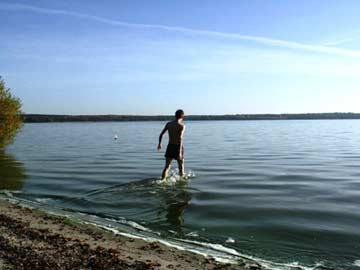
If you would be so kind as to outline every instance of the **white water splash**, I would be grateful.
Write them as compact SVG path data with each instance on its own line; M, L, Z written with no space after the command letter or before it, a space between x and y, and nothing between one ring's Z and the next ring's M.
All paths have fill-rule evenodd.
M354 263L354 265L360 267L360 260L356 260Z
M235 243L235 240L234 239L229 237L225 242L228 243Z
M196 174L191 170L185 172L184 176L181 177L179 174L179 170L177 169L173 169L175 170L171 170L168 177L164 179L160 179L155 181L156 184L164 184L171 185L175 184L179 182L185 181L189 181L191 179L196 177Z

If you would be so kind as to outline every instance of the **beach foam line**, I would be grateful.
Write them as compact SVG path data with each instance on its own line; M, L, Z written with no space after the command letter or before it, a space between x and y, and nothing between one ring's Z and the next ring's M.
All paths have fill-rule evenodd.
M188 251L205 257L212 257L217 261L221 263L226 263L237 264L240 259L244 259L256 263L260 264L263 268L271 270L315 270L322 266L322 264L318 263L314 266L310 267L302 266L299 262L283 263L277 263L255 257L239 253L234 249L228 248L219 244L207 243L189 240L180 239L176 239L176 241L166 240L161 239L152 237L147 237L121 232L117 229L106 226L96 224L92 223L92 225L97 226L109 231L113 232L114 234L123 236L131 238L143 240L147 242L158 242L166 246L180 250L184 251ZM187 243L205 247L205 249L197 249L189 245L185 246L180 243Z
M89 222L85 222L83 223L88 224L102 228L102 229L110 231L116 235L120 235L125 237L143 240L150 243L158 242L168 247L174 248L178 250L191 252L205 257L212 257L217 261L223 263L227 263L236 264L237 260L230 258L215 256L209 253L183 246L170 241L167 241L162 239L151 237L146 237L133 234L127 233L122 232L114 228Z
M207 243L191 240L181 239L180 241L193 244L200 246L206 247L210 249L226 253L235 256L240 257L244 257L246 256L241 254L234 249L228 248L220 244L217 244ZM251 260L253 259L249 257L249 258L246 257L247 259L251 259Z
M127 232L123 232L115 228L110 224L107 225L92 221L77 220L85 224L92 225L114 233L114 234L130 238L142 240L150 243L157 242L169 247L177 249L183 251L187 251L206 257L213 257L217 261L223 263L228 263L235 264L237 263L237 259L225 254L222 257L220 254L216 254L210 253L205 250L200 250L195 248L188 245L188 246L183 245L181 241L179 243L176 239L175 241L169 240L165 240L157 237L141 235L139 234ZM150 230L146 230L146 232L150 232L155 233Z
M301 265L297 262L285 263L277 263L240 253L234 249L229 248L219 244L202 242L191 240L174 238L165 240L159 237L159 234L133 221L128 221L124 218L120 219L103 218L98 216L86 213L67 211L63 209L58 209L54 207L49 208L38 202L5 195L0 197L14 204L19 204L30 209L40 209L51 215L65 217L78 222L81 224L88 224L112 232L113 234L135 239L142 240L150 243L157 242L174 249L191 252L206 257L210 257L221 263L237 264L241 260L246 260L261 265L264 269L275 270L316 270L323 264L319 263L312 267L308 267ZM111 224L124 226L124 232L116 228ZM135 232L126 232L126 228L132 228ZM360 260L355 262L355 266L360 266ZM151 234L146 236L145 234Z
M123 224L128 225L140 231L142 231L152 233L159 234L160 236L160 233L155 232L133 221L128 221L125 219L120 219L106 218L104 219L110 221Z
M16 191L18 190L14 191L5 189L4 190L0 190L0 195L3 195L7 197L11 197L11 198L15 196L13 195L20 194L22 193L22 191Z
M157 242L169 247L178 249L178 250L191 252L206 257L211 257L221 263L226 263L237 264L240 259L244 259L248 261L256 263L260 265L265 269L274 270L315 270L322 266L321 262L315 265L316 266L308 267L304 266L297 262L285 263L277 263L255 257L242 254L235 250L221 245L219 244L207 243L196 241L183 239L165 240L160 238L135 234L133 233L123 232L109 225L105 225L92 222L84 222L85 224L89 224L111 232L118 235L130 238L139 239L150 243ZM200 246L201 248L196 248Z
M210 249L229 254L233 256L235 257L233 258L240 258L256 262L266 269L277 270L290 270L294 269L299 270L297 269L306 270L315 270L322 266L321 262L316 264L316 265L309 267L299 264L299 262L283 263L278 263L266 260L260 258L239 253L239 252L234 249L229 248L224 246L220 244L206 243L192 240L180 239L180 241L202 246L206 247Z
M38 208L51 215L65 217L80 223L81 224L88 224L111 232L115 234L129 238L137 239L152 243L153 242L157 242L169 247L178 249L178 250L191 252L206 257L213 257L217 262L236 264L239 259L228 255L229 254L220 254L220 252L209 252L206 249L200 250L190 246L184 246L181 241L175 240L175 241L160 239L159 234L156 236L146 236L143 234L138 234L135 232L125 232L121 231L110 224L106 225L104 221L115 223L117 225L124 225L124 227L130 227L144 233L147 233L152 235L156 235L156 233L145 227L134 222L130 222L125 219L107 219L95 215L84 213L67 211L63 209L58 209L54 207L44 209L44 205L42 205L38 202L20 198L8 197L7 196L2 198L12 203L19 204L30 209L34 209Z

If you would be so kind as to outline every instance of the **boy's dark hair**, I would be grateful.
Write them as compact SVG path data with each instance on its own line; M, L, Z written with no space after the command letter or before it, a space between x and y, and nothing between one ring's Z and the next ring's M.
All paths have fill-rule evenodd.
M180 119L181 118L184 116L184 111L180 109L176 111L175 114L176 119Z

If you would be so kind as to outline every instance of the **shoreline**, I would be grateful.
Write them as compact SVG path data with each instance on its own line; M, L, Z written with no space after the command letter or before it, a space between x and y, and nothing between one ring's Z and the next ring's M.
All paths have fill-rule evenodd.
M285 114L237 114L215 115L189 115L185 117L187 121L256 121L267 120L271 121L286 120L360 120L360 113L356 113L348 112L344 113L336 112L331 113L311 113ZM24 114L23 119L25 123L48 123L71 122L137 122L166 121L172 120L175 116L167 115L68 115L46 114Z
M115 234L90 224L78 223L66 217L61 217L6 200L0 198L0 270L25 269L103 269L109 270L114 269L124 269L144 270L149 269L160 270L167 269L232 270L257 270L264 269L256 262L244 259L239 259L238 264L229 264L218 262L213 258L204 256L165 245L159 242L150 242L143 240Z

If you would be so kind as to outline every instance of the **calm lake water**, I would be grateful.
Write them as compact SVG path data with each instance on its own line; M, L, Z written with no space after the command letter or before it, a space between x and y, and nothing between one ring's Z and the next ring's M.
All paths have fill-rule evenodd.
M360 121L334 120L330 121L228 121L188 122L185 143L186 170L194 173L189 180L166 184L157 183L164 161L163 154L156 151L158 136L164 123L160 122L59 123L39 124L26 124L13 145L7 149L6 154L0 154L0 187L3 195L35 202L41 207L65 210L69 213L80 213L89 214L113 226L128 226L144 234L152 234L162 239L173 240L238 256L242 255L257 258L272 269L302 269L291 267L297 265L312 268L321 265L338 269L360 269ZM112 139L117 133L119 140Z

